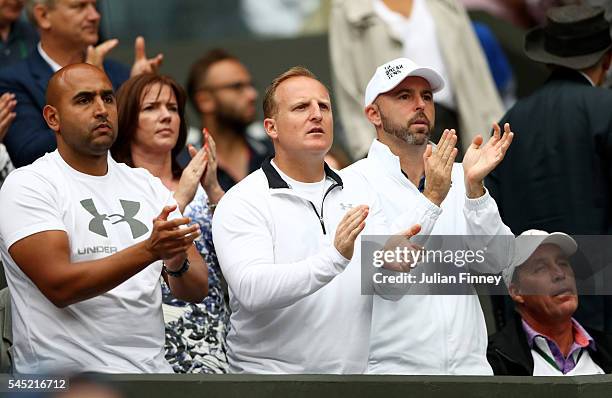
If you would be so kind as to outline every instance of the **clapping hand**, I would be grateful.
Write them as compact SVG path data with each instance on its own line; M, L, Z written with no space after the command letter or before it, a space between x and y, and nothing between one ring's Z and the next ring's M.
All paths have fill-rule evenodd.
M504 126L504 132L502 137L499 124L493 124L494 133L483 146L483 136L479 135L474 138L463 159L463 165L467 196L471 198L476 198L484 195L484 189L483 180L503 159L512 141L514 134L510 129L510 125L507 122Z
M207 194L210 203L215 204L218 202L225 193L218 182L217 173L218 161L216 151L216 143L206 127L202 130L203 136L203 150L205 151L207 164L206 169L201 178L201 184Z
M147 58L145 48L145 41L142 36L138 36L135 41L135 60L132 67L130 75L131 77L145 73L156 73L161 64L163 60L163 55L161 54L156 55L154 58Z
M189 225L190 219L185 217L168 220L168 216L176 209L176 206L165 206L157 217L153 221L153 229L150 237L146 242L147 250L157 259L169 259L178 255L185 255L186 251L192 246L193 242L200 234L200 229L198 224Z
M0 98L0 142L2 142L12 122L16 118L16 113L14 112L17 102L14 94L10 93L4 93Z
M423 249L422 247L410 241L410 238L420 232L421 228L420 224L415 224L410 228L398 234L396 234L389 238L386 243L383 250L386 252L390 251L395 253L398 248L401 252L405 248L407 248L409 252L417 252ZM418 258L416 255L408 256L408 258L406 262L397 261L385 262L383 266L386 269L397 272L410 272L417 264L412 263L411 259Z
M183 170L177 189L175 190L174 197L179 206L179 210L183 212L185 208L193 199L196 193L198 185L203 176L207 166L206 152L204 148L197 150L189 144L188 150L192 158L188 165Z
M444 131L434 152L432 146L433 145L429 144L423 156L425 173L425 187L423 194L435 205L440 206L442 202L448 194L451 183L451 175L454 161L458 151L455 147L457 140L455 130L444 130Z
M104 71L103 65L104 59L107 54L114 48L118 45L119 41L116 39L110 39L94 47L93 45L88 46L86 56L85 62L95 66Z

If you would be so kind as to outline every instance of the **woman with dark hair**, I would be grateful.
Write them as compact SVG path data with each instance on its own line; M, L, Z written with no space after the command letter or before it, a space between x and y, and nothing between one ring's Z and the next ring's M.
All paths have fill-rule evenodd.
M204 129L203 148L197 151L191 146L189 152L193 158L183 171L177 159L185 145L187 129L184 117L186 96L183 88L170 77L152 74L143 74L130 79L123 84L117 94L117 100L119 117L118 126L119 135L111 150L112 155L117 161L125 163L132 167L142 167L161 179L162 183L173 192L182 213L200 225L201 236L194 242L209 266L209 294L201 304L189 304L173 297L168 287L162 282L164 316L166 323L166 358L176 373L226 373L227 369L225 338L228 327L229 313L221 283L221 272L213 245L211 231L212 211L224 193L217 180L215 145L209 134Z

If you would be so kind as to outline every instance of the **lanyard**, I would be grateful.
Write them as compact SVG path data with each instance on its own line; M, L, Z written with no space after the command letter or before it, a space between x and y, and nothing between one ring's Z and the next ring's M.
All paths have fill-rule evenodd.
M563 373L563 370L559 368L559 367L556 361L545 353L534 341L533 348L533 350L537 353L547 362L556 369ZM574 363L574 366L578 366L577 365L584 351L584 348L581 348L578 354Z

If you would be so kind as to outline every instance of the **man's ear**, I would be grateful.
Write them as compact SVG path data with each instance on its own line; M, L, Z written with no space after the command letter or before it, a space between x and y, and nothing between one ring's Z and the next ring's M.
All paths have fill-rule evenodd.
M610 68L612 61L612 50L609 50L604 56L603 63L603 67L604 73L608 71Z
M514 283L510 283L509 287L508 288L509 294L512 300L517 303L522 304L525 302L524 298L520 291L519 287Z
M216 103L211 93L205 90L200 90L195 94L194 99L195 105L198 111L203 114L210 114L216 112Z
M264 121L264 128L267 135L273 140L274 140L278 138L278 133L275 119L271 118L265 118Z
M43 30L47 30L51 28L51 23L48 17L49 11L49 7L45 5L41 4L36 4L32 10L34 18L38 27Z
M382 125L381 117L379 109L377 104L373 103L365 107L364 111L366 118L376 127L381 127Z
M43 109L43 116L46 122L50 129L57 133L60 131L60 119L59 114L56 108L50 105L45 105Z

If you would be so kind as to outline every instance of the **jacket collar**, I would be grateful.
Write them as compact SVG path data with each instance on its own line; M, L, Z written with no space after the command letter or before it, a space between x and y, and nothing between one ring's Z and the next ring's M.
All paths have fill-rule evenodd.
M591 82L583 75L578 71L572 69L559 67L554 70L553 71L550 76L549 81L560 80L572 81L576 83L579 83L584 85L593 86Z
M367 25L369 19L376 16L372 0L348 0L343 2L343 6L345 14L349 22L354 25ZM445 7L458 14L461 12L454 0L437 0L433 1L425 0L429 7Z
M375 14L372 0L352 0L350 1L345 1L344 6L347 18L350 23L355 25L362 24L369 18L376 15Z
M47 85L53 73L52 69L49 65L41 56L36 47L34 48L27 60L27 64L30 72L35 81L40 91L39 95L35 95L35 100L37 101L40 108L44 107L44 94L46 91Z
M508 320L508 324L498 333L502 335L500 339L495 339L495 346L493 347L496 351L507 359L520 366L525 371L525 375L532 375L534 367L533 358L527 341L527 337L522 325L520 316L516 311L514 316ZM612 336L586 327L585 329L592 337L595 343L587 348L591 357L595 363L599 365L606 374L612 372L612 351L609 350L612 345Z
M268 156L263 162L261 167L267 179L268 183L270 189L290 189L290 186L282 178L278 172L275 168L271 163L273 156ZM324 165L324 169L326 177L334 180L336 184L342 187L343 186L343 182L339 175L336 173L325 163Z
M388 175L397 180L400 184L414 189L418 189L402 171L399 157L392 153L389 147L376 139L374 139L368 152L367 159L374 163L375 167L379 168L383 174Z
M495 348L499 353L507 359L521 366L525 371L527 375L533 375L534 363L528 343L526 334L522 326L520 315L516 311L513 317L509 318L507 325L499 333L504 337L497 341Z

